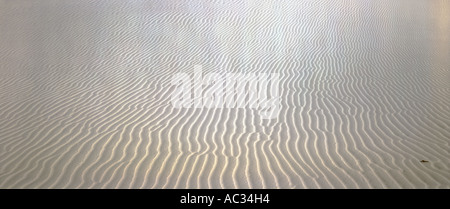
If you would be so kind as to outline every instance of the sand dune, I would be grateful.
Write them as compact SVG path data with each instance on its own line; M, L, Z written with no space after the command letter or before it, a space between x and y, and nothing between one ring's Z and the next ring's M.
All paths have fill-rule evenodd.
M23 0L15 1L0 0L0 188L450 188L450 2L445 0L428 1L414 0L335 1L331 0L197 1L193 0L173 1L50 0L38 1ZM193 73L194 65L203 65L203 73L279 73L281 110L277 118L263 121L257 108L174 108L170 101L172 91L171 78L176 73Z

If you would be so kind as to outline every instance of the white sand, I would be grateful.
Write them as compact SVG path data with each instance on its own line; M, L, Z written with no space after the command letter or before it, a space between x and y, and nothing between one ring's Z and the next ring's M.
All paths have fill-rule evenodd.
M450 188L450 0L397 0L304 0L204 1L41 0L0 0L0 188ZM252 109L174 109L170 102L172 75L178 72L192 72L195 64L203 65L204 72L241 72L280 73L281 111L277 119L261 120L257 111Z

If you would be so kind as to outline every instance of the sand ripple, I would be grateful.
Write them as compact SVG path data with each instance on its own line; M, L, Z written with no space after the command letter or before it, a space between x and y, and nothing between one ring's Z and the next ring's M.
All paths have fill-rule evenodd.
M197 1L132 1L80 0L10 1L0 0L0 188L450 188L450 2L445 0L428 1L414 0L335 1L331 0ZM207 109L201 108L176 109L170 104L171 78L177 72L193 73L194 65L202 64L204 73L280 73L281 112L275 120L261 120L258 110L246 108Z

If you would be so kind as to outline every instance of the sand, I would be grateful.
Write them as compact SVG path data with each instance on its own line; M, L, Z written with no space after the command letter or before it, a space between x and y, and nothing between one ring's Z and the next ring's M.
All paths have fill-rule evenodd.
M0 0L0 188L450 188L450 0L395 0L279 0L220 1L182 0L178 1L100 0ZM172 76L177 73L192 73L195 65L202 65L204 73L279 73L281 108L278 117L269 120L260 118L258 110L249 108L174 108L170 101Z

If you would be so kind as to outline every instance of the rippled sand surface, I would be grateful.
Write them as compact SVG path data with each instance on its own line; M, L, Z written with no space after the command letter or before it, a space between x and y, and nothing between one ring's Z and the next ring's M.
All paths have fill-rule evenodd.
M450 188L450 1L446 0L267 0L231 1L172 0L168 1L106 0L0 0L0 188ZM178 72L192 73L195 65L202 65L204 72L257 73L279 73L281 108L278 117L270 120L261 119L258 110L249 108L174 108L170 101L172 76Z

